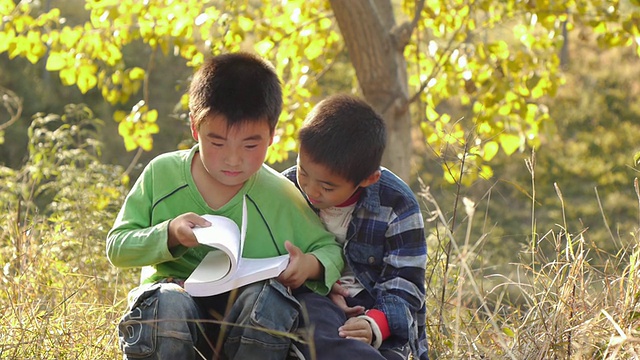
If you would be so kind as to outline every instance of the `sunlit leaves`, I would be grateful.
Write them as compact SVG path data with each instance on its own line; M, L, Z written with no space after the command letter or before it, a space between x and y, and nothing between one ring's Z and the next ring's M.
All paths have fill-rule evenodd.
M149 152L153 146L153 140L152 135L158 133L159 128L156 122L158 115L157 110L148 108L144 101L140 101L134 106L129 114L125 114L121 111L114 114L114 119L119 123L118 130L119 134L123 137L126 150L131 151L139 147Z
M48 57L46 65L46 70L49 71L58 71L64 69L67 65L67 60L65 54L64 54L60 52L51 52Z
M72 27L65 25L57 8L39 15L32 14L32 3L0 0L0 14L4 22L0 32L0 52L6 52L10 58L23 57L34 63L46 58L46 70L58 73L63 84L78 87L84 94L96 88L107 102L115 106L143 99L142 84L151 78L152 65L128 63L123 56L123 50L134 45L138 51L156 55L179 56L195 69L210 55L251 48L272 62L282 79L285 104L279 132L269 154L269 161L284 160L288 151L296 149L294 135L316 98L328 92L318 87L318 79L338 59L343 46L328 3L322 0L302 0L247 2L221 0L216 2L161 0L144 2L137 0L85 0L90 19L86 24ZM554 94L563 81L557 55L562 44L562 26L566 23L568 29L588 23L603 46L635 46L640 56L640 36L637 5L601 0L559 2L555 1L427 0L411 42L403 51L408 63L407 79L411 93L418 92L419 105L414 108L427 143L437 149L457 146L456 155L467 153L476 157L475 165L466 169L484 177L491 173L482 167L501 152L508 154L536 144L537 133L549 118L544 102L546 97ZM153 110L143 105L121 117L119 129L128 149L139 147L150 150L152 134L157 131ZM403 8L412 18L416 3L412 0L404 0ZM477 139L479 143L467 144L469 139Z
M444 171L450 181L457 177L447 156L455 154L458 161L470 155L475 156L473 166L467 166L463 175L471 179L488 176L492 172L483 166L499 154L510 155L523 150L528 146L540 146L539 132L550 119L545 102L548 96L554 96L559 86L564 82L558 56L563 42L563 25L569 31L591 18L601 42L607 46L629 46L628 36L639 32L635 26L640 20L638 10L621 12L616 3L597 0L586 2L556 2L544 0L534 2L494 1L475 1L462 21L454 20L451 15L466 12L467 1L435 1L427 1L418 31L414 33L414 42L404 49L408 63L410 89L421 92L421 126L427 144L445 159ZM443 118L441 108L449 110L452 118L467 117L462 127L464 136L455 136L457 143L450 141L457 130L441 125ZM405 8L411 16L414 2L404 1ZM636 19L620 23L617 18Z
M482 156L483 160L487 161L487 162L492 160L498 152L499 148L499 144L495 141L489 141L484 144L483 150L483 154Z
M520 136L514 134L504 133L499 135L499 142L506 155L512 155L515 151L519 149L522 143Z
M96 70L97 72L97 66L93 64L84 64L77 68L77 78L76 82L78 87L83 94L87 92L91 89L95 87L97 83Z
M116 70L112 73L108 73L106 69L101 71L98 76L98 80L100 85L103 97L105 100L114 105L120 103L124 104L128 101L131 95L137 93L141 86L146 76L146 71L138 66L124 71Z

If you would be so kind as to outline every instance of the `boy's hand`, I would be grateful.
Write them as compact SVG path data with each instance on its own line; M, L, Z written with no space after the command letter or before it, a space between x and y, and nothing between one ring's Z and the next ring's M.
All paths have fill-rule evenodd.
M350 318L364 313L365 309L363 306L359 306L349 307L346 302L345 298L349 296L348 290L336 282L332 287L332 288L328 296L332 301L335 304L344 311L346 316Z
M310 254L305 254L297 247L289 241L285 241L285 247L289 254L289 263L284 271L280 275L277 280L287 287L296 288L300 287L308 279L316 279L320 278L322 271L322 267L316 257Z
M355 339L370 344L373 336L371 326L367 320L360 318L356 317L352 317L347 320L344 325L338 329L340 337L351 339Z
M182 214L170 221L168 232L168 247L172 248L178 245L182 245L186 247L195 247L199 244L193 232L193 228L197 226L204 227L211 226L211 223L195 213L190 212Z

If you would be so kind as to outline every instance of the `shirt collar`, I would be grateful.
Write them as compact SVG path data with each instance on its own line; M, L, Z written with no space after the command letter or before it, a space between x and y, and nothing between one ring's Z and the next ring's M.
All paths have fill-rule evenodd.
M358 203L357 207L363 207L369 211L376 214L380 212L381 205L380 196L380 189L382 178L381 174L381 178L375 183L367 187L363 188ZM382 173L384 174L384 170L385 169L381 168Z

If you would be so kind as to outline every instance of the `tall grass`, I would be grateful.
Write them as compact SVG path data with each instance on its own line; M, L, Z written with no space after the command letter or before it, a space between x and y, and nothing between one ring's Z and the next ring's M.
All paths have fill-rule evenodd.
M471 239L471 231L478 205L468 199L463 199L465 213L464 222L452 229L451 219L446 217L428 188L420 195L429 213L427 226L434 229L427 240L430 247L429 266L427 277L428 331L431 357L439 359L638 359L640 352L640 283L639 276L640 266L637 230L630 234L632 246L620 247L617 253L608 253L589 240L588 229L569 229L564 213L565 205L560 186L554 183L563 211L556 228L539 233L535 222L535 156L526 163L531 172L533 191L531 214L532 237L528 246L524 247L517 262L502 265L500 273L492 273L478 266L483 244L492 233L488 232ZM636 180L636 192L640 204L640 193ZM612 234L612 242L618 244ZM542 251L550 248L554 251Z
M99 144L93 139L99 122L85 106L69 105L62 116L37 114L30 127L29 158L23 168L16 170L0 167L0 261L2 265L0 299L0 359L112 359L120 357L117 348L114 323L124 310L127 290L133 286L135 277L132 271L117 271L107 262L104 252L106 232L111 225L125 191L119 180L122 169L102 164L98 161Z
M536 226L536 213L545 209L535 209L535 161L533 157L527 162L532 182L531 223L530 239L523 239L519 260L496 267L485 266L496 262L486 252L484 245L493 234L487 229L477 236L473 230L475 222L487 223L479 209L492 207L489 195L481 203L459 196L454 204L440 205L426 185L420 194L429 231L427 241L430 249L427 276L428 332L431 357L435 359L636 359L640 353L640 306L640 253L637 230L629 235L631 245L625 246L611 235L617 253L605 252L589 239L589 229L570 229L564 212L554 228L541 231ZM63 117L43 116L34 120L30 159L22 170L0 169L0 263L2 267L0 274L0 359L112 359L121 357L117 342L116 323L125 310L126 293L137 284L138 270L117 270L107 262L104 252L105 237L125 192L118 179L123 170L100 164L91 149L86 146L90 114L81 109L69 109ZM556 194L564 210L565 206L560 184L556 184ZM463 213L456 216L457 203L462 203ZM640 191L636 180L636 192L640 209Z
M14 212L2 217L2 255L3 271L0 277L3 289L0 296L3 311L0 315L0 358L7 359L112 359L119 358L114 323L124 310L122 302L126 297L126 290L132 286L131 276L126 272L114 272L104 260L102 252L97 252L98 246L81 246L76 250L68 250L78 245L77 240L60 235L61 230L43 223L32 222L25 224L18 222ZM98 244L102 239L91 238L87 240ZM82 230L76 234L82 236Z

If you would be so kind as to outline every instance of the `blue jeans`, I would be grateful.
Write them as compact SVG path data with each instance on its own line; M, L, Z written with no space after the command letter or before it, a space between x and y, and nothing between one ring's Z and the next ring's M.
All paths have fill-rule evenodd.
M307 359L328 360L340 359L359 360L408 360L410 349L408 344L397 348L385 348L377 349L370 345L359 340L343 338L338 333L338 328L344 324L348 318L344 312L327 297L310 292L299 292L295 294L302 307L301 316L302 325L311 336L308 340L309 346L299 346ZM356 303L368 308L372 305L365 302ZM349 307L357 304L349 303Z
M130 310L121 320L119 324L120 345L126 359L212 359L286 359L291 342L290 338L269 333L268 330L291 333L297 329L299 309L299 304L280 283L273 280L247 285L237 291L208 298L193 298L179 285L167 282L143 285L130 293ZM231 296L235 298L228 307L227 303ZM212 313L219 313L221 317L214 317Z

